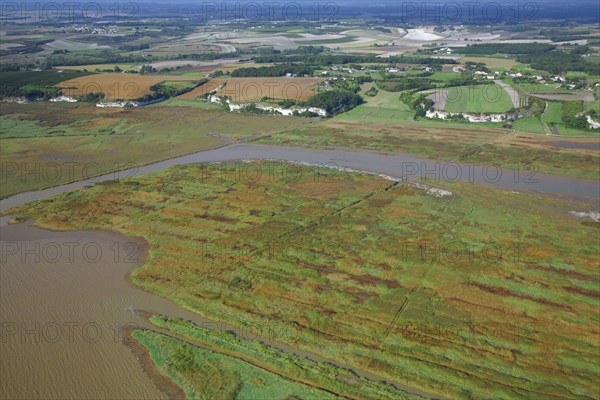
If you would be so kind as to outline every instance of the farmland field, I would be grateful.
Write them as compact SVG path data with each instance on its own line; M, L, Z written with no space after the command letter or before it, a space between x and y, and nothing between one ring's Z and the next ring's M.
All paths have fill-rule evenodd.
M336 119L347 121L356 121L365 122L370 121L384 123L394 123L412 120L414 113L399 98L400 94L395 92L388 92L380 89L374 97L366 96L366 102L350 111L339 115ZM371 83L365 83L361 89L363 93L376 86Z
M550 131L543 122L539 118L535 117L529 117L527 118L521 118L513 122L513 129L518 131L536 133L541 134L545 134L550 132Z
M480 63L484 63L488 68L493 69L502 69L509 70L516 67L520 65L516 60L509 58L485 57L464 57L459 60L464 63L469 62Z
M213 79L189 92L178 97L182 99L192 100L204 94L212 91L224 84L226 85L216 93L217 95L230 97L234 103L240 103L257 102L264 97L275 99L305 100L316 93L315 86L324 81L325 79L313 78L218 78Z
M156 84L167 81L195 81L199 79L194 77L163 75L114 74L112 73L100 74L84 76L60 82L56 86L62 88L63 92L68 95L83 95L91 93L105 93L107 100L135 100L153 92L149 88Z
M253 102L258 101L263 97L278 99L306 100L316 93L315 86L326 80L319 78L229 78L224 88L220 90L218 94L228 96L232 98L234 102Z
M595 224L580 221L570 214L571 202L533 194L518 194L478 185L443 183L440 187L454 194L449 198L438 198L421 189L373 176L296 167L293 181L282 163L230 163L213 170L210 166L190 165L112 182L20 207L17 213L38 219L39 225L54 229L116 229L126 234L145 237L151 245L149 262L132 273L132 282L210 318L252 327L274 318L290 328L273 334L279 340L354 365L383 377L390 382L438 393L446 397L492 396L517 398L594 397L595 360L599 355L596 327L598 300L594 285L598 278ZM472 253L436 256L439 246L468 246ZM570 351L564 352L551 343L568 342ZM263 174L238 174L241 168L247 171L274 171ZM376 216L371 212L374 206L382 212ZM441 354L452 352L452 361ZM417 250L426 246L432 253Z
M512 108L512 103L510 98L503 88L497 85L482 85L478 86L468 86L452 87L448 89L448 95L446 101L445 111L452 112L483 113L498 113L505 112Z
M197 88L180 96L181 99L192 99L214 90L225 83L225 86L217 92L217 95L230 97L235 103L254 102L258 102L264 97L275 99L282 99L305 100L316 93L315 86L324 81L325 79L315 78L218 78L212 80Z

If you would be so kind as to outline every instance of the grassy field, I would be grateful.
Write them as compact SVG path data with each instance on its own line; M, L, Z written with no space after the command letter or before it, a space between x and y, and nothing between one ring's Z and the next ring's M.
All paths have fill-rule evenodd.
M149 352L152 360L162 372L183 389L188 399L238 399L242 400L269 399L288 399L291 395L306 399L333 399L337 397L325 391L320 390L285 379L239 360L203 349L159 333L142 330L136 330L132 332L133 338L139 341Z
M199 398L197 392L207 391L207 387L214 386L211 398L244 398L248 391L248 387L252 388L253 399L265 398L272 399L295 395L301 398L319 399L324 398L337 398L341 395L347 398L414 399L421 397L410 395L387 384L365 379L348 370L323 362L317 362L302 356L294 356L263 343L245 338L245 333L235 334L229 332L210 330L188 322L161 316L154 315L149 318L152 324L187 343L172 339L166 344L165 336L151 331L136 331L133 335L143 333L145 341L156 353L161 352L161 357L153 357L157 365L176 380L183 381L181 387L195 387L185 392L194 392L190 398ZM198 372L212 376L216 384L212 385L201 379L190 379L189 383L178 377L178 371L192 375ZM234 387L246 389L234 394L222 389L223 382L231 382ZM212 361L209 365L203 362L190 363L193 356L192 351L199 353L205 358ZM213 365L222 360L234 365ZM181 351L181 347L188 347L188 351ZM178 347L177 351L169 351L173 347ZM282 326L272 328L286 330ZM257 379L257 375L263 375L261 379ZM168 352L161 351L166 347ZM176 368L182 365L186 368Z
M448 88L448 96L446 102L445 111L452 112L481 113L501 113L510 110L513 106L510 98L504 89L497 85L481 85L477 86L464 86Z
M450 72L435 72L431 77L432 80L443 82L447 82L452 80L455 79L460 78L461 74L460 73Z
M551 133L551 131L544 122L542 122L540 118L534 117L529 117L525 118L521 118L513 122L513 129L523 132L528 132L532 133L541 134Z
M163 84L165 87L176 90L180 90L193 89L198 83L198 81L165 81Z
M297 126L307 121L302 118L233 114L224 112L218 107L198 102L189 102L171 99L169 103L131 109L100 109L91 104L79 103L75 104L63 103L3 104L0 113L0 122L3 128L0 137L0 156L4 165L12 165L11 172L3 171L0 198L19 192L53 186L129 167L153 162L211 148L228 143L246 139L250 137ZM25 177L20 174L24 169L38 171Z
M178 99L190 100L194 100L198 97L211 92L217 89L228 81L226 79L216 78L218 79L213 79L198 87L188 92L178 96Z
M292 175L287 164L265 162L178 166L165 171L106 183L20 207L12 212L36 219L41 226L56 229L111 229L147 239L151 246L147 263L131 273L132 282L212 319L250 328L277 321L289 328L274 333L274 339L371 372L397 383L451 398L594 398L597 394L597 361L600 351L597 323L599 316L598 223L575 218L568 212L594 206L555 198L509 192L470 184L440 184L454 195L439 199L424 190L371 176L296 166Z
M588 131L571 128L566 126L562 120L561 113L562 102L551 101L546 103L549 105L547 109L541 117L541 121L549 125L555 125L558 129L561 136L598 136L598 132Z
M364 95L365 103L353 109L348 112L337 115L334 119L345 121L354 121L367 122L369 121L383 123L399 123L408 121L413 119L414 113L400 99L400 93L388 92L383 90L379 90L376 96L372 97ZM361 88L361 94L363 94L371 88L376 87L374 83L364 83Z
M490 163L510 169L514 169L524 164L535 165L540 172L595 180L600 177L596 163L600 162L597 152L587 150L565 149L558 150L550 145L546 138L533 134L517 134L506 130L482 127L471 124L440 123L424 121L392 123L388 121L370 121L366 118L356 117L351 121L343 121L344 113L340 117L315 125L291 130L260 139L260 143L300 146L306 145L314 147L344 147L383 151L395 151L422 155L430 158L442 160L458 160L462 162L486 165Z
M541 118L543 122L551 124L562 124L561 111L562 102L547 102L547 109L543 114Z

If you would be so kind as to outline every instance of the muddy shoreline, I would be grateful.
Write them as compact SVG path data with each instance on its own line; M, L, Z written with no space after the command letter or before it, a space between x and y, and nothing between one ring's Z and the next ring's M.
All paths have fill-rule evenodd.
M163 392L168 399L187 399L182 388L181 388L170 379L159 371L152 360L149 351L135 339L131 335L135 328L129 328L123 332L122 342L137 359L144 372L161 392Z

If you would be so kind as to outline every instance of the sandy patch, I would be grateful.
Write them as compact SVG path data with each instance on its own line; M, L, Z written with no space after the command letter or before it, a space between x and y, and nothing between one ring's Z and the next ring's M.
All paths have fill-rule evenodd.
M322 34L318 35L307 33L302 33L304 34L299 34L304 38L300 39L300 38L294 40L298 41L302 41L307 40L307 41L316 40L329 40L338 39L346 37L346 36L338 34Z
M407 34L402 38L406 40L421 41L433 41L438 40L443 38L443 36L438 35L432 32L429 32L422 28L416 29L408 29Z

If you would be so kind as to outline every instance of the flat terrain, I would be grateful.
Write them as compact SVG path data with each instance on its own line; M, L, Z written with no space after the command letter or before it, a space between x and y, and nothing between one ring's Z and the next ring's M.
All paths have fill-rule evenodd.
M67 66L58 66L54 69L61 70L88 71L90 72L108 70L112 70L117 67L124 71L131 71L135 70L134 64L129 63L125 64L121 63L117 63L113 64L91 64L87 65Z
M498 113L505 112L513 107L512 101L504 89L497 85L480 85L476 86L468 86L452 87L447 89L447 96L444 110L450 112L483 113Z
M365 96L365 103L345 113L338 115L336 119L346 121L392 123L399 123L412 120L414 113L408 106L401 102L399 93L390 92L379 90L374 97ZM367 83L362 86L361 94L376 86L372 83Z
M288 380L233 358L196 347L171 337L150 331L144 331L138 330L133 332L133 337L148 349L153 362L157 364L162 372L183 388L187 398L198 398L227 399L231 398L252 400L258 398L283 399L293 395L308 398L331 399L337 398L333 394Z
M104 93L108 100L134 100L151 93L150 87L156 84L167 81L194 81L199 79L195 77L172 75L149 75L108 73L106 74L100 74L84 76L60 82L56 86L62 88L65 95L83 95L91 93Z
M480 57L463 57L459 60L464 63L468 62L481 63L485 64L488 68L493 69L500 69L509 70L520 65L515 59L508 58Z
M198 97L216 90L228 81L225 79L215 78L217 79L212 79L204 84L199 86L188 92L178 96L178 99L190 100L194 100Z
M279 99L306 100L316 93L315 86L326 80L321 78L229 78L224 88L220 90L218 94L231 97L234 102L249 102L258 101L264 97Z
M0 118L3 128L0 138L2 162L4 166L0 196L4 197L19 192L53 186L118 170L208 149L306 123L306 119L274 116L231 114L209 105L203 109L181 105L166 106L160 105L130 109L107 109L97 108L90 104L36 103L27 105L3 104ZM35 171L26 174L26 167Z
M600 400L600 275L598 185L600 178L600 36L592 0L561 8L540 2L538 18L504 3L496 7L458 5L463 16L449 22L457 7L413 7L405 2L260 4L126 3L117 8L101 2L102 18L91 17L89 9L69 21L28 8L20 19L15 9L0 30L1 77L0 98L0 258L1 398L175 398L229 400L324 400L513 399ZM327 115L285 117L265 107L300 108L304 103L327 110ZM431 108L453 114L495 114L494 122L472 122L470 117L429 118ZM103 334L95 342L80 334L87 321ZM75 340L68 340L70 323L76 322ZM160 100L141 106L124 100ZM111 108L96 107L104 101L120 101ZM63 326L61 341L48 338ZM445 20L429 19L441 12Z
M214 79L195 89L180 96L181 99L194 99L204 94L212 91L224 84L226 85L217 92L217 96L229 96L235 103L254 102L258 102L264 97L276 99L306 100L316 93L315 86L326 80L319 78L253 78L220 78Z
M277 339L361 367L393 382L455 399L486 396L519 398L544 397L586 398L595 396L595 360L600 354L596 324L598 316L597 223L577 218L568 212L579 206L553 197L522 194L464 184L442 184L453 195L439 199L428 191L371 176L296 166L293 173L282 163L230 163L218 165L189 165L100 185L21 207L17 212L38 219L42 226L57 229L113 229L147 239L151 247L147 264L131 273L136 284L210 318L250 327L275 319L289 328L274 334ZM568 348L554 347L554 343L568 343Z
M598 178L597 164L600 160L597 151L584 149L562 148L558 149L552 146L553 139L533 134L519 133L506 130L465 124L439 123L420 120L416 122L393 123L381 119L370 122L368 117L354 118L350 121L345 121L344 114L339 119L329 120L319 124L290 130L260 139L260 143L284 145L319 147L343 147L365 149L376 151L391 151L418 154L434 159L445 160L452 160L483 165L495 165L512 169L527 167L545 173L594 180ZM597 142L594 138L580 140Z

